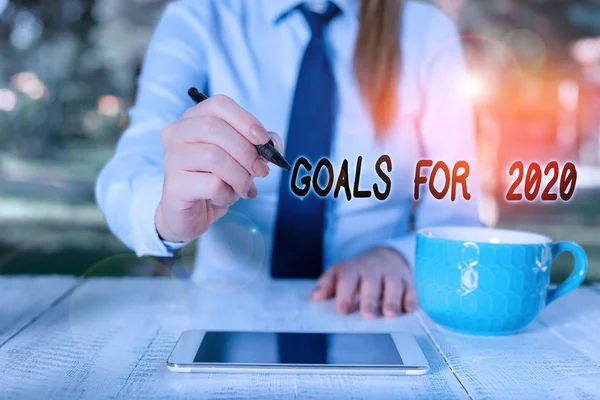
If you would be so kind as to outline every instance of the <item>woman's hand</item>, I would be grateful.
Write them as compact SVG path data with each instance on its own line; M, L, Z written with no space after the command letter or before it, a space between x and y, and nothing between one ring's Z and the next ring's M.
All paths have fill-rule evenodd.
M256 197L258 193L253 178L268 176L270 170L265 161L259 155L254 145L266 144L272 138L279 150L282 151L281 139L275 135L271 137L257 119L229 98L225 96L217 95L188 110L178 121L168 126L160 133L165 150L164 165L165 177L162 198L157 210L155 221L157 231L162 239L173 242L187 242L197 238L210 228L212 224L226 214L230 206L240 199L251 199Z
M359 310L363 318L368 319L378 318L382 314L389 319L399 316L402 311L410 313L416 310L417 302L412 272L403 257L391 248L376 247L358 256L335 265L330 268L320 277L312 294L312 300L321 301L335 297L337 311L342 314L349 314Z

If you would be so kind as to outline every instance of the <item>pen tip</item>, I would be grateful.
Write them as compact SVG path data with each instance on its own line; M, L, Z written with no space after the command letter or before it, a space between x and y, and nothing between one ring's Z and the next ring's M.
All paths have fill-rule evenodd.
M197 88L193 87L189 89L188 94L191 96L195 96L199 93Z
M274 153L271 159L274 164L288 171L292 169L290 165L279 153Z

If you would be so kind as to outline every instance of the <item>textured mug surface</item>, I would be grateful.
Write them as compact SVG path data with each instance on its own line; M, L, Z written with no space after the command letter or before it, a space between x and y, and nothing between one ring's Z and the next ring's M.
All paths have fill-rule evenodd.
M427 315L435 322L449 329L469 334L486 335L501 335L514 334L532 322L543 308L559 297L578 287L584 279L587 271L587 259L582 247L569 242L553 243L548 237L532 233L472 227L440 227L420 230L417 234L416 267L416 285L420 304ZM575 257L575 268L570 277L556 288L549 288L551 264L555 257L563 251L571 251Z

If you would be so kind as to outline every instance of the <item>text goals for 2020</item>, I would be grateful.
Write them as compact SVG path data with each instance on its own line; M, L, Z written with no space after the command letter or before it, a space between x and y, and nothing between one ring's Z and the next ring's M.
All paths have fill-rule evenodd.
M333 193L333 197L337 199L343 190L347 200L375 198L382 201L389 197L392 187L391 173L394 167L390 155L382 155L376 162L375 171L381 182L373 183L370 189L361 189L361 174L363 166L363 157L358 156L353 180L350 174L348 160L344 159L337 175L331 161L326 158L321 159L314 167L309 160L303 157L299 158L293 168L291 180L291 190L296 196L303 198L309 194L311 186L317 196L324 198ZM506 196L506 201L534 201L539 198L543 201L569 200L573 197L577 181L577 169L573 163L567 162L561 167L557 161L550 162L544 168L538 163L534 162L526 166L520 161L516 161L510 166L509 175L515 177L513 184L509 187ZM468 190L468 181L472 169L467 161L459 161L452 166L443 161L421 160L416 163L414 179L414 199L419 201L421 188L424 184L435 199L442 200L449 195L452 202L461 195L464 200L471 200L471 195ZM558 186L558 193L552 191ZM522 193L518 191L522 187Z

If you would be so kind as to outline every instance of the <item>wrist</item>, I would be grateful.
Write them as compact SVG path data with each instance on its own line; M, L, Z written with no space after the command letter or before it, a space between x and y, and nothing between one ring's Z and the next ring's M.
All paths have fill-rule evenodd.
M160 240L164 242L169 242L176 243L180 242L178 240L174 240L174 236L166 226L164 220L164 216L162 210L162 201L158 206L155 215L155 229L157 233Z
M397 250L391 247L387 246L381 246L374 249L382 253L384 257L389 263L397 265L402 265L408 267L408 263L403 254L402 254Z

